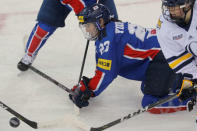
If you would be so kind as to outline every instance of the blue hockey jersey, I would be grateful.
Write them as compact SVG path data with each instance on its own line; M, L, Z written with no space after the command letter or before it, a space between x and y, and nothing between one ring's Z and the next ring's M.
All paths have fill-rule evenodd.
M136 25L126 22L110 22L106 27L104 31L105 36L95 42L96 52L96 69L95 76L91 80L88 86L94 92L95 96L99 95L102 91L108 87L108 86L118 75L128 79L142 81L145 79L145 73L150 61L152 61L157 54L161 50L156 36L156 29L146 29Z

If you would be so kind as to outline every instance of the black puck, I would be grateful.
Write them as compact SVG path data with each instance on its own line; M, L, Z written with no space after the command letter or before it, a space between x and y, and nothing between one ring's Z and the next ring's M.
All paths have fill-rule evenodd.
M14 117L12 117L9 122L10 126L15 128L19 126L20 124L20 122L18 118Z

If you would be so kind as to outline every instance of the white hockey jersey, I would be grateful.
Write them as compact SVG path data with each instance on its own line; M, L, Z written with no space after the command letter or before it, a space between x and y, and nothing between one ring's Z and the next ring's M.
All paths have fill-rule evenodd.
M192 42L197 42L197 2L195 2L191 24L188 30L189 31L187 31L177 25L178 24L172 23L164 19L163 16L160 16L157 27L157 37L164 55L168 62L170 67L176 72L178 73L180 72L185 73L189 73L193 75L193 78L197 78L197 57L186 51L186 46L190 44Z

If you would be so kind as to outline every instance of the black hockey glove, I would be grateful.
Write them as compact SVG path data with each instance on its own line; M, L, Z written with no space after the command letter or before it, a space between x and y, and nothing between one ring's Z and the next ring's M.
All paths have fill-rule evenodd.
M182 74L180 73L176 76L178 76L177 79L178 77L177 81L178 79L177 83L178 85L176 89L176 90L178 93L177 95L179 96L179 100L182 101L184 101L189 100L187 104L187 110L189 111L193 110L193 106L196 104L197 88L196 90L197 83L197 79L191 79L194 77L190 74L186 74L188 73Z
M180 88L179 92L178 96L179 94L179 99L183 101L188 99L191 98L196 97L197 93L197 88L196 90L197 83L197 79L192 79L192 76L188 74L184 74L183 76L181 88Z
M193 75L185 73L184 74L180 73L178 73L177 76L177 85L175 89L175 92L179 93L176 95L180 96L182 94L188 94L185 92L188 92L184 89L186 89L193 86L193 82L192 81Z
M188 88L182 89L181 93L179 97L180 100L183 101L187 100L187 99L195 97L197 95L196 88L195 90L194 86Z
M187 109L189 112L193 110L194 105L196 105L196 96L194 96L187 104Z
M179 100L184 101L190 99L187 103L187 109L189 112L193 110L193 106L196 105L196 98L197 94L196 90L196 86L194 83L194 85L188 88L182 90L182 91L179 97Z
M73 103L80 108L88 106L89 104L88 100L89 100L92 95L93 97L93 91L92 91L88 88L88 84L90 80L90 79L84 76L83 75L82 79L79 84L73 87L72 90L75 94L73 95L69 94L70 101L71 99Z

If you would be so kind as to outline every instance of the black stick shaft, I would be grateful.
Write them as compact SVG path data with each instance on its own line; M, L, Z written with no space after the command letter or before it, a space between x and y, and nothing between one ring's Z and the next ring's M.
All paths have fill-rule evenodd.
M23 116L12 109L2 102L0 100L0 107L1 107L5 110L6 110L11 113L11 114L15 116L22 121L31 127L35 129L39 128L38 127L38 124L36 122L32 121L31 121Z
M81 80L82 75L83 71L86 58L89 45L89 40L87 40L86 48L85 51L83 59L81 68L78 82L78 84Z
M73 95L74 95L74 92L70 89L57 81L51 77L44 73L32 66L28 67L34 72L38 74L44 78L48 80L56 85L62 89Z
M106 129L116 125L123 122L124 121L136 116L144 112L145 112L150 109L154 107L165 103L169 101L178 97L177 94L177 93L175 94L170 96L166 98L160 100L152 104L151 104L148 106L144 108L137 110L139 111L134 112L131 114L129 114L123 117L113 121L104 125L100 127L95 128L93 127L89 130L92 131L102 131Z

